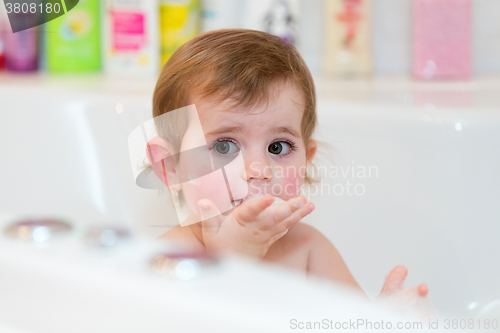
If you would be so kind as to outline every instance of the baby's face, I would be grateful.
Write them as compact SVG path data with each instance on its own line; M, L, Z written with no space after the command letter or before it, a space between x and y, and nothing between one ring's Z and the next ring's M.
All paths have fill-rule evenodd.
M214 164L225 165L224 161L232 161L240 153L243 161L233 172L226 172L228 186L219 179L206 179L200 182L188 182L182 184L182 191L189 208L195 208L199 200L206 198L225 200L223 194L230 188L234 205L241 204L245 198L263 194L271 194L284 200L297 196L304 181L307 151L301 135L301 125L305 104L302 92L292 84L276 85L277 92L274 99L267 105L248 108L234 107L232 101L225 101L218 104L210 100L194 98L206 142ZM190 163L181 157L178 166L181 170ZM224 206L222 202L213 202L219 207ZM181 145L190 144L183 141Z

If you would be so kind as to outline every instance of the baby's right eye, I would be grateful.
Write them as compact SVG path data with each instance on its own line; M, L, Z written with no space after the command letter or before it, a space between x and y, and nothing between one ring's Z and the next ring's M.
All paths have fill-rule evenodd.
M236 144L230 141L218 141L213 147L214 150L218 153L222 155L227 155L235 153L239 150Z

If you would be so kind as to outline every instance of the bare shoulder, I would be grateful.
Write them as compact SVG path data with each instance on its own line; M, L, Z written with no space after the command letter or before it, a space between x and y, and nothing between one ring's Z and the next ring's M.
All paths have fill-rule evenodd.
M299 222L291 228L289 230L286 236L290 237L290 240L299 240L306 243L311 245L318 241L325 241L329 242L327 238L319 231L311 225Z
M191 231L189 227L176 226L163 234L157 239L162 240L169 240L181 243L193 249L200 250L204 250L203 246Z
M311 226L303 223L298 223L289 229L286 235L281 238L271 246L264 260L277 263L288 267L306 272L308 271L308 263L310 254L312 249L320 239L325 238L318 230Z
M162 234L158 239L170 239L179 240L189 238L189 235L185 232L187 231L179 226L177 226L173 228Z
M333 246L331 243L322 233L312 226L304 223L298 223L291 228L290 228L286 235L280 239L277 243L281 243L277 245L285 245L290 246L297 247L304 251L308 252L316 248L320 247L324 247Z
M270 258L277 262L282 263L290 267L301 269L309 274L347 284L357 289L360 288L348 268L339 252L326 236L312 226L304 223L298 223L289 230L287 234L275 243L270 249Z

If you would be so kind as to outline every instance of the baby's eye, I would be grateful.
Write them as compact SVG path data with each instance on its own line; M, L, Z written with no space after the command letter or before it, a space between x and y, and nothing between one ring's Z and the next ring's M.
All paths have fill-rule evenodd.
M214 148L218 154L225 155L232 154L238 152L238 148L235 143L228 141L221 141L219 142L218 142L214 145L213 150Z
M268 150L271 154L280 155L285 155L289 153L291 149L292 148L290 144L286 142L281 141L279 142L275 142L270 144L268 148Z

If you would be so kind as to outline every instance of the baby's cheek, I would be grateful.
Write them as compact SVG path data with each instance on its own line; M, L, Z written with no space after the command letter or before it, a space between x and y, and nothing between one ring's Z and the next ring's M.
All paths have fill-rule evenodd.
M276 179L276 182L272 185L271 190L271 194L280 198L286 201L290 199L299 195L301 187L305 179L299 175L285 175Z
M187 206L193 211L197 213L198 202L203 199L208 199L214 203L221 213L226 211L232 207L227 187L221 170L209 174L186 182L182 184L182 189Z

